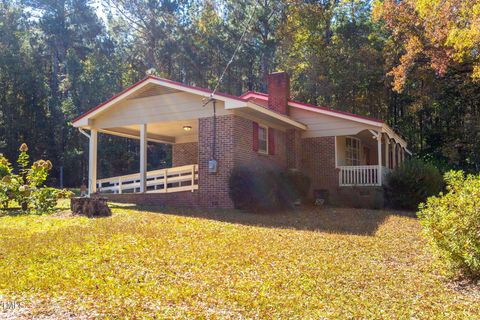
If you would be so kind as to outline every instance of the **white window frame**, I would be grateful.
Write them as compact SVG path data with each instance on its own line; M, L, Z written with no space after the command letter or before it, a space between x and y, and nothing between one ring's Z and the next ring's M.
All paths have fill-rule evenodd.
M347 166L359 166L361 163L361 141L359 138L347 136L345 139L345 161ZM351 143L349 147L347 140L348 142L349 138L352 142L356 140L356 148L353 148L353 144ZM354 153L356 153L356 160L353 156ZM349 156L349 152L351 152L351 156Z
M267 126L260 124L258 126L258 142L257 140L258 146L258 153L263 154L268 154L269 147L268 142L269 139L268 138L269 129ZM260 136L260 131L261 129L265 129L265 150L263 150L261 149Z

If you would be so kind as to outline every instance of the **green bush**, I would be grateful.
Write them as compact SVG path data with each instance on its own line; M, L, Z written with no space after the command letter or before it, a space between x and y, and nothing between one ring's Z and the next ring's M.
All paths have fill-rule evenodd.
M443 264L454 274L480 278L480 175L470 175L466 177L462 171L452 171L445 174L445 180L447 184L447 190L445 194L441 194L437 197L432 197L427 200L426 204L422 204L418 214L426 237Z
M73 194L72 192L49 187L42 187L44 188L39 188L32 192L31 196L32 212L38 214L46 214L51 213L55 211L55 207L58 199L65 198L70 198Z
M277 206L276 201L275 179L274 174L270 171L253 170L247 167L236 167L232 172L229 181L229 193L231 198L234 203L235 208L244 210L257 211L270 210Z
M294 200L305 199L307 196L310 188L311 182L310 178L300 171L298 170L288 170L281 174L286 181L287 185L285 189L291 192Z
M10 176L12 169L11 165L7 158L2 154L0 152L0 179L4 178L6 176Z
M285 209L293 207L293 203L300 198L304 197L308 191L310 185L310 181L306 176L299 172L283 172L272 170L253 169L246 167L235 167L231 175L229 182L229 194L237 209L247 210L255 212L260 212Z
M434 166L419 159L413 158L406 161L398 168L387 175L387 186L385 187L387 203L394 208L416 210L419 204L423 202L429 197L437 194L443 190L444 184L442 176L439 170Z
M30 167L30 158L28 154L28 147L24 142L19 149L20 153L17 160L18 168L18 174L13 173L12 168L8 160L2 155L0 155L0 205L6 209L12 199L22 206L21 207L23 212L44 213L49 213L53 211L59 197L68 197L71 195L64 190L60 190L43 186L46 180L49 172L52 168L52 163L48 160L41 160L34 162Z

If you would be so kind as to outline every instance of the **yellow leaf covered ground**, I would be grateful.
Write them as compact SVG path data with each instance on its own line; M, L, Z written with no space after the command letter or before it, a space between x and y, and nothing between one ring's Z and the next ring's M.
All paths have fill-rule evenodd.
M216 211L143 209L116 205L113 217L94 219L59 216L0 216L0 292L5 300L22 301L22 309L1 311L5 317L100 318L208 318L227 319L257 318L268 319L371 318L394 319L405 318L468 319L479 318L480 300L476 293L456 290L432 266L432 259L420 234L420 227L416 219L391 212L348 209L301 210L287 214L273 215L255 215L231 211Z

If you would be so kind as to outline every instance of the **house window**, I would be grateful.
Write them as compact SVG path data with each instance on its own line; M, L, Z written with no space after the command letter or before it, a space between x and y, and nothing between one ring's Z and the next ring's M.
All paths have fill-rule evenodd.
M348 137L346 139L346 154L345 161L346 159L346 164L352 166L356 166L360 164L360 140L356 138Z
M258 152L267 154L268 152L268 128L265 126L259 125L258 130Z

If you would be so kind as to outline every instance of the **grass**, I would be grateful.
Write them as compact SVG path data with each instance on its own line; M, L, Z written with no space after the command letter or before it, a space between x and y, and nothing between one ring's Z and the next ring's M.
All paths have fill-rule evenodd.
M343 209L303 210L289 214L260 216L236 212L207 212L192 210L160 210L116 205L113 217L94 219L60 216L0 216L0 291L7 299L24 301L23 317L49 316L53 318L81 317L88 318L217 318L310 319L365 318L400 319L404 318L473 319L479 317L480 299L474 294L455 289L434 269L430 255L419 233L421 229L416 219L383 211Z

